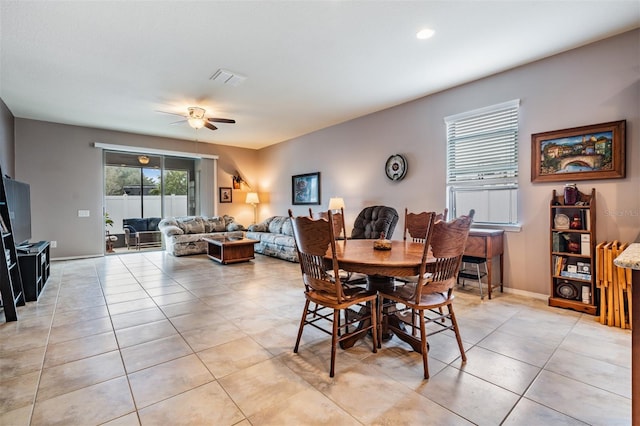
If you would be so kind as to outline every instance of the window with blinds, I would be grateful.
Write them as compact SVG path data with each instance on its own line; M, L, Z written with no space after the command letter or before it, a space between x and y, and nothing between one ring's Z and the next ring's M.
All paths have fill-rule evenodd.
M518 118L519 100L511 101L451 116L445 118L447 137L447 178L449 206L454 218L467 213L471 208L476 211L474 222L501 225L517 225L518 133Z

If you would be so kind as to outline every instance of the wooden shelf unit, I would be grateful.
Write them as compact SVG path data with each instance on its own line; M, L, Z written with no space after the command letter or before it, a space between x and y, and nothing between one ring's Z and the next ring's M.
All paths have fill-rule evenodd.
M595 187L589 194L578 191L578 202L574 205L564 205L564 194L559 195L553 190L550 206L550 274L551 278L550 295L548 300L549 306L567 308L593 315L597 314L598 304L596 300L597 294L595 287L595 281L596 207ZM571 224L577 217L580 222L580 228L572 228ZM564 215L568 219L569 227L565 229L566 218L558 215ZM588 296L583 300L583 291L588 290Z

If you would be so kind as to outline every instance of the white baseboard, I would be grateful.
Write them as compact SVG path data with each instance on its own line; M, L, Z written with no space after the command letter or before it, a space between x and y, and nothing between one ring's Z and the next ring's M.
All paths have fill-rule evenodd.
M548 294L543 294L531 292L528 291L504 287L504 292L522 296L546 301L549 297Z
M51 261L57 261L74 260L92 258L100 257L104 257L104 254L95 254L93 255L74 256L66 257L53 257L52 256Z

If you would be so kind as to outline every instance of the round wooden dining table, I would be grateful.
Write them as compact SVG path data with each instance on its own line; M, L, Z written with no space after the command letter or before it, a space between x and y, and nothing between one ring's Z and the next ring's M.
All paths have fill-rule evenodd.
M336 241L336 256L340 269L350 272L362 273L367 275L367 287L376 291L395 286L395 277L414 276L419 275L425 244L408 241L391 241L392 245L391 250L377 250L373 248L375 239L355 239L353 240L342 240ZM343 340L339 345L344 349L352 347L358 339L364 337L366 332L355 334L351 339ZM383 341L391 338L393 334L385 328L387 322L383 321ZM325 257L326 261L331 261L332 255L330 248ZM427 264L436 260L430 255L427 259ZM357 327L364 329L364 323Z
M425 244L408 241L393 240L391 250L377 250L373 248L375 240L371 239L336 240L336 256L340 268L346 271L362 273L369 276L369 284L372 289L379 289L375 286L391 282L392 284L393 277L414 276L419 274ZM331 249L324 258L331 260ZM428 257L427 262L434 259Z

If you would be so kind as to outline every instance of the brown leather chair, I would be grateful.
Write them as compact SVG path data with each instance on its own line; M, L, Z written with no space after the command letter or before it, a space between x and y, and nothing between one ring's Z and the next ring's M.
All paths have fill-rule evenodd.
M397 211L393 207L381 206L371 206L363 209L358 215L354 223L351 235L351 239L379 239L383 234L385 238L392 239L392 235L399 218Z

